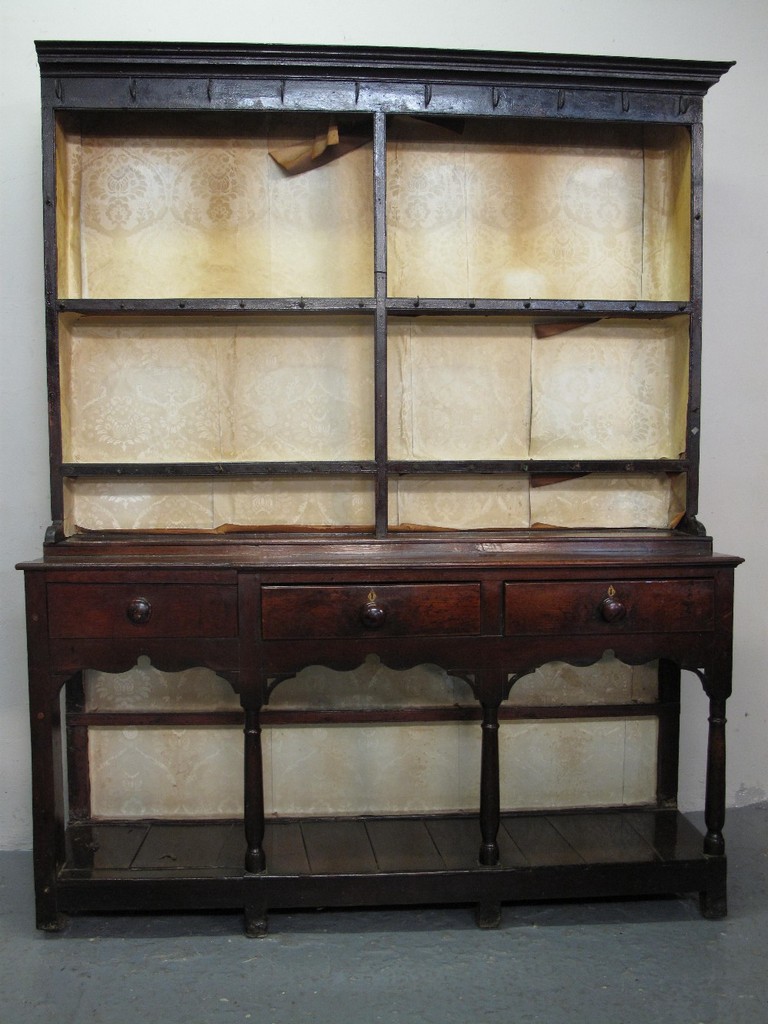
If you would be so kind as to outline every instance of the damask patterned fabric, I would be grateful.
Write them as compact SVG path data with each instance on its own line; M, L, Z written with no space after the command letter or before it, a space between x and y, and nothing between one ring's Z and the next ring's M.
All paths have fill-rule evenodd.
M66 512L65 531L69 535L80 530L138 530L203 531L274 527L371 529L374 521L374 497L372 479L330 474L310 477L167 481L150 478L106 480L83 478L67 481L65 489ZM510 529L537 526L568 528L670 528L678 523L685 510L684 475L638 474L615 476L594 474L532 488L526 476L405 476L389 480L389 523L392 530L433 529Z
M407 812L468 809L475 806L479 789L480 731L477 723L441 723L392 726L265 727L263 733L266 808L293 814ZM88 731L92 806L95 817L228 817L242 814L242 729L235 727L140 728L93 727ZM503 807L520 808L633 803L654 800L657 721L652 716L622 720L504 722L499 733ZM372 657L352 673L311 666L276 688L271 703L279 707L350 708L473 704L468 684L429 664L404 671L389 670ZM162 674L143 659L135 669L120 675L88 671L84 677L87 710L193 710L203 707L226 710L239 706L228 684L206 668ZM509 703L537 705L649 702L657 698L656 666L629 667L608 656L588 669L553 662L516 682Z
M685 319L644 322L609 320L550 337L537 339L532 347L532 410L530 456L537 458L639 459L658 458L679 458L686 448L685 432L688 383L688 324Z
M397 119L388 156L389 290L395 296L563 299L572 298L687 300L689 293L688 246L690 209L687 138L684 131L616 126L572 126L475 119L455 129L414 119Z
M456 122L456 129L413 118L395 118L388 153L389 289L391 295L686 300L689 292L688 238L690 225L689 146L685 130L663 127L551 125L521 122ZM117 137L58 131L60 294L64 297L356 296L373 294L371 146L356 148L306 174L286 175L268 153L305 144L307 127L299 120L254 127L250 136L152 134Z
M515 459L529 456L531 392L531 325L501 318L464 319L434 318L392 318L389 326L388 351L389 454L392 459Z
M372 294L373 271L372 158L370 144L303 175L288 176L269 155L269 150L304 141L280 123L261 131L255 122L253 135L241 137L159 134L116 137L59 132L59 238L66 241L60 247L59 279L61 297L105 298L114 297L352 296Z
M533 324L501 318L393 319L389 335L389 448L391 457L409 459L545 459L678 458L685 449L685 418L688 381L687 320L648 321L604 320L549 337L537 337Z
M476 808L479 790L480 730L477 723L436 723L407 726L266 727L263 731L265 806L267 814L368 814L467 810ZM242 813L242 730L238 728L187 729L93 727L89 730L92 811L95 818L170 817L239 817ZM534 809L648 803L655 799L655 751L657 720L651 717L621 720L505 722L499 732L503 809Z
M390 294L396 295L687 300L688 296L689 144L685 130L671 127L591 126L475 119L471 126L396 117L390 123L387 200ZM59 126L57 142L60 294L69 297L365 296L373 294L373 210L371 145L360 146L303 174L288 175L269 154L293 149L336 130L304 116L288 119L257 116L228 133L168 123L118 137ZM74 462L362 461L373 457L373 320L362 317L124 319L63 317L61 327L64 460ZM686 450L687 321L601 322L550 338L536 338L532 323L500 318L390 318L388 344L388 448L392 460L674 458ZM310 478L71 480L65 486L67 533L80 529L371 528L375 514L372 478L324 475ZM681 479L661 476L586 477L532 489L525 477L393 477L390 482L389 521L394 528L479 529L542 526L669 526L681 515Z
M105 480L84 478L67 481L65 489L65 532L69 535L79 530L208 531L236 528L268 528L273 526L303 528L344 527L348 529L372 528L374 521L374 497L372 479L330 474L309 477L196 480L166 480L151 478Z
M305 668L295 676L280 683L273 691L269 701L272 708L353 709L419 706L474 705L470 684L435 665L420 665L412 669L396 670L383 665L378 657L370 654L356 670L344 671L316 665ZM134 668L119 674L89 670L83 675L87 711L157 711L236 710L240 700L227 682L208 668L195 668L172 673L159 671L143 656ZM602 660L587 668L554 661L515 681L508 699L510 704L539 705L621 703L644 703L656 701L658 692L656 663L630 667L608 653Z
M166 318L104 319L64 318L61 333L65 460L87 462L362 460L373 456L373 342L371 321L354 317L279 317L178 321ZM551 337L537 338L532 324L509 319L393 318L388 341L389 457L407 459L530 458L676 458L684 450L688 351L686 319L663 321L602 321ZM217 529L227 526L371 526L374 520L372 480L330 475L307 478L197 481L77 480L67 485L68 529ZM393 528L518 528L538 524L557 526L669 526L683 513L680 478L637 474L618 477L592 475L532 489L525 476L409 476L390 480L390 522Z
M213 319L179 321L168 318L130 318L119 320L83 317L67 325L62 333L62 372L66 407L65 452L66 461L109 462L332 460L373 458L373 340L370 324L353 317Z

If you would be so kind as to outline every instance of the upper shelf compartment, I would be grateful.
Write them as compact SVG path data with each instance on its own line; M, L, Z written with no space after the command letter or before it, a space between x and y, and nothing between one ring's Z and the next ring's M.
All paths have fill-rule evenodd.
M196 114L60 115L57 126L57 226L59 297L73 299L367 296L373 293L373 215L371 131L370 119L330 118L326 115Z
M691 196L690 133L686 127L666 125L564 123L496 118L430 120L398 117L391 120L387 158L388 288L390 296L547 299L588 299L686 302L690 297Z

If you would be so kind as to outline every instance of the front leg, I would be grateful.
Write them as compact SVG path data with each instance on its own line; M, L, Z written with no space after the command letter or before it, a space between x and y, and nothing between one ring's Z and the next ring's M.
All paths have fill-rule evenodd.
M246 845L245 870L252 874L265 871L266 861L263 843L265 830L261 736L260 720L258 707L245 706L246 717L244 731L244 818Z
M725 770L726 748L725 727L726 723L725 700L710 698L709 732L708 739L706 788L705 817L707 829L704 846L704 853L722 857L725 852L725 845L722 833L725 817Z
M707 888L700 893L700 911L706 919L721 919L727 916L727 893L725 843L722 832L725 818L725 769L726 749L725 728L726 722L725 699L710 698L710 707L706 786L705 819L707 830L704 842L704 853L710 857Z
M480 824L482 839L479 854L480 865L495 866L499 860L498 833L500 822L499 744L498 739L499 724L498 715L498 702L490 703L483 702L481 765Z

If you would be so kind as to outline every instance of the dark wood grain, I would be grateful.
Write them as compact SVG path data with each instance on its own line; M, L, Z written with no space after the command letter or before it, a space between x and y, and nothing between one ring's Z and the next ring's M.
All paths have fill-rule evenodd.
M640 834L623 814L594 815L588 821L581 815L564 814L551 817L551 824L586 863L641 862L657 859L657 855L654 849Z
M698 631L712 628L714 613L714 592L711 580L622 580L617 583L553 583L545 585L508 584L505 589L506 630L511 634L551 632L617 632ZM606 597L612 605L621 604L624 613L612 618L603 614Z
M281 821L269 821L266 826L265 841L264 845L265 849L267 871L272 875L309 875L311 871L305 847L302 826L297 822Z
M65 863L69 871L79 870L89 874L103 870L109 871L124 870L130 868L149 832L149 826L145 824L133 825L128 824L120 826L92 823L68 827Z
M679 860L686 861L696 860L702 853L701 835L687 819L673 811L661 812L654 814L638 811L624 813L624 820L633 827L655 851L659 858L665 861Z
M130 865L135 871L147 870L168 870L216 868L221 866L222 850L234 826L230 824L210 825L184 823L153 825Z
M478 851L480 838L479 824L474 817L438 818L427 819L427 826L434 842L447 869L468 871L475 870L480 866ZM501 829L497 838L499 849L499 865L504 868L525 866L526 861L520 850L507 831Z
M379 870L384 872L403 871L410 872L442 870L445 865L425 822L415 819L395 819L390 821L378 819L369 821L365 824Z
M235 587L208 586L183 584L158 586L146 580L144 585L122 584L86 585L77 583L49 584L48 593L51 637L56 638L83 637L184 637L191 636L232 637L237 635L237 592Z
M579 864L586 862L581 855L556 826L548 816L540 815L521 815L517 816L504 816L503 821L503 828L519 849L524 863L533 866L545 866Z
M262 618L262 634L265 640L295 638L361 636L374 631L379 635L479 634L480 630L480 588L478 584L456 584L438 583L431 586L376 584L375 579L368 584L355 587L337 587L326 585L314 587L296 586L265 587L263 593ZM372 606L381 610L381 620L367 621L366 612Z
M309 821L302 824L302 832L308 861L313 874L368 874L378 872L378 867L365 824L362 820L340 820L334 821Z

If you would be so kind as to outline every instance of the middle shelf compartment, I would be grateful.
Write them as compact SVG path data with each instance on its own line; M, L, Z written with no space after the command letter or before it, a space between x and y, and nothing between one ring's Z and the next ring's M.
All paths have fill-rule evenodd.
M528 316L389 316L384 351L377 351L377 324L372 312L319 314L315 311L280 315L85 315L69 312L59 316L62 436L68 529L117 529L324 528L373 529L378 489L386 479L389 529L526 528L532 525L668 528L685 513L688 424L689 317L685 316L546 321Z

